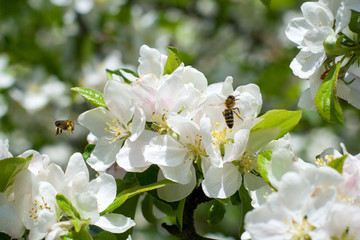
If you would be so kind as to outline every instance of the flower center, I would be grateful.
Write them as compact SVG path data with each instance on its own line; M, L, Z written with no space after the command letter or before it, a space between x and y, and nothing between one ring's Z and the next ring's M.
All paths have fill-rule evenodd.
M225 144L234 142L232 141L234 140L226 138L227 128L225 127L221 129L220 127L220 123L218 122L214 123L214 122L211 123L214 125L213 129L216 129L211 131L212 137L212 144L216 147L221 147Z
M325 155L325 157L324 157L325 159L321 158L321 157L316 159L315 164L320 167L322 167L326 166L332 161L335 159L336 159L334 155Z
M29 211L29 217L35 221L33 222L37 222L38 220L39 212L43 210L47 210L52 211L51 207L47 204L43 197L41 197L41 202L34 200L34 204L32 208Z
M292 218L291 223L287 222L289 225L289 227L288 232L292 234L292 236L291 240L310 240L311 238L309 234L311 231L315 229L315 227L310 224L307 220L307 218L305 215L302 220L302 222L298 222Z
M105 128L105 132L106 131L110 133L112 137L111 138L107 138L105 139L110 140L109 142L110 144L113 143L118 140L128 136L131 134L130 132L125 125L122 124L119 120L115 119L111 122L107 121L108 128Z
M151 120L152 125L153 129L159 133L159 134L168 132L170 131L170 127L168 126L166 121L167 119L166 114L168 111L164 109L163 110L164 113L162 114L161 115L155 112L152 113L153 116Z

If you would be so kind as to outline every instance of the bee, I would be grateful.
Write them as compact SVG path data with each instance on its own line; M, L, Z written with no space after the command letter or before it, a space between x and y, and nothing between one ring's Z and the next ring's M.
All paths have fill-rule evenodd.
M234 123L234 114L241 120L243 120L240 115L240 112L239 108L235 107L234 108L236 100L235 96L231 95L229 95L225 101L224 103L226 108L225 109L222 113L224 117L226 125L231 129L233 127Z
M69 120L59 120L55 121L55 123L56 129L55 127L56 132L56 136L57 135L61 134L63 130L68 132L68 135L70 135L70 132L73 133L75 125L73 121Z

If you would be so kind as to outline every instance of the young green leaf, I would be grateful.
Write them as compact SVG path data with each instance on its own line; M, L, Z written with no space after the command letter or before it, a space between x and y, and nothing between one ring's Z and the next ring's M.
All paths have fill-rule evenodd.
M351 11L351 17L349 25L349 29L353 32L359 34L360 32L360 13L356 11L352 10Z
M56 195L56 200L58 205L70 218L75 219L81 219L81 217L79 213L72 204L64 195L59 193L59 194Z
M272 155L272 150L268 149L259 153L257 161L257 165L261 176L269 185L270 183L270 182L268 178L268 170L270 162Z
M82 155L85 161L86 160L90 157L90 156L95 147L95 145L93 144L87 144Z
M103 95L99 92L95 90L87 88L75 87L74 87L70 90L80 93L85 99L85 100L95 107L102 107L107 108Z
M169 53L166 64L164 70L164 75L166 74L170 74L180 66L181 62L181 61L178 56L177 51L178 50L174 47L167 47Z
M342 173L343 165L343 164L346 159L348 155L346 154L339 158L334 159L328 163L328 167L329 166L333 168L339 172L340 174Z
M165 179L145 186L137 186L130 189L124 191L117 195L113 203L110 204L107 209L106 209L100 214L102 215L115 209L119 207L128 199L135 196L145 192L153 190L164 186L173 183L172 181Z
M278 135L275 139L281 138L283 136L297 125L301 118L302 112L301 110L296 111L278 110L270 110L260 117L264 119L250 130L254 131L262 129L278 128L282 128Z
M341 65L341 62L338 62L335 66L331 68L331 69L325 78L318 91L315 97L315 105L320 116L324 119L332 123L335 123L343 125L344 121L341 107L338 101L336 94L336 85Z
M105 232L102 232L96 235L93 239L96 240L117 240L117 238L115 234L109 232L103 231Z
M61 239L66 240L92 240L92 238L89 232L84 229L82 229L78 232L71 232L65 235L61 236Z
M32 158L32 155L28 156L30 157L24 158L17 157L7 158L0 161L0 192L4 192L8 187L12 185L15 177L20 171L26 168L27 168L29 162Z
M183 199L179 201L179 205L176 211L176 224L180 231L182 231L183 223L183 215L186 199L185 197L184 199Z
M213 225L217 224L221 222L226 212L226 210L223 203L220 202L216 200L215 200L211 207L210 207L208 220L206 221L210 224L208 225Z
M145 219L150 223L155 223L157 219L154 214L153 211L154 202L154 198L149 194L146 194L146 195L142 202L141 207L142 213Z

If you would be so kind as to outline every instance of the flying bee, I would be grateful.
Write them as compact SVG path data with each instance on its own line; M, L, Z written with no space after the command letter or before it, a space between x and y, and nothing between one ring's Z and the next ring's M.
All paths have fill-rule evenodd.
M241 120L243 120L240 115L240 111L239 108L235 107L236 100L235 96L231 95L229 95L225 101L224 103L226 108L224 110L222 113L224 117L226 125L231 129L233 127L234 123L234 114Z
M63 130L68 132L68 135L70 135L70 132L73 133L75 125L73 121L69 120L59 120L55 121L55 123L56 129L55 127L56 132L56 136L57 135L61 134Z

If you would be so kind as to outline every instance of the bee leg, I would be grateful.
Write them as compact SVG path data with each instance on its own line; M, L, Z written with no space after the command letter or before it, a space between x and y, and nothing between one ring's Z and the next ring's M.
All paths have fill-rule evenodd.
M236 114L239 119L243 121L243 120L240 115L240 111L239 108L235 107L234 109L233 107L233 112Z
M57 127L55 128L56 130L56 135L59 135L60 131L61 130Z

